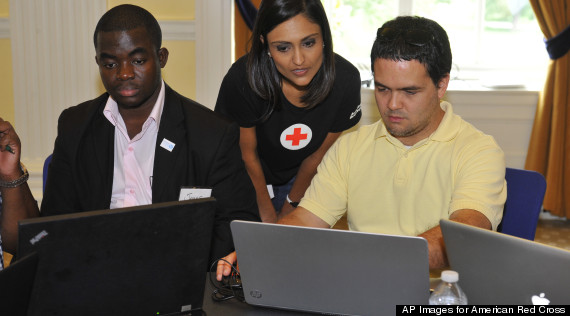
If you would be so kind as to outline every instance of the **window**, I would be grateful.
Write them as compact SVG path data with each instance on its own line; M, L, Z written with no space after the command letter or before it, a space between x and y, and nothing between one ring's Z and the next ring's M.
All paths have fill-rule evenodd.
M450 86L460 88L482 86L497 88L520 88L524 86L530 89L541 89L549 59L544 45L543 36L528 0L323 0L333 34L335 51L355 64L361 71L364 79L370 72L370 49L375 38L377 28L387 21L398 15L416 15L426 17L436 21L447 31L451 44L454 64L451 75L454 80Z

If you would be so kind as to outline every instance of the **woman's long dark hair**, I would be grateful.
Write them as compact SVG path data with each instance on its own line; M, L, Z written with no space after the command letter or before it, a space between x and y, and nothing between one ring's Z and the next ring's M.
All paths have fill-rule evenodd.
M307 109L314 107L323 101L331 91L335 77L334 56L331 32L327 17L320 0L263 0L258 11L250 41L251 45L247 62L247 73L249 85L255 93L268 102L268 108L262 119L266 119L276 109L281 109L281 83L282 77L268 54L269 50L267 40L267 34L280 24L298 15L302 14L311 21L319 25L321 30L324 45L323 52L323 64L309 84L307 90L301 98Z

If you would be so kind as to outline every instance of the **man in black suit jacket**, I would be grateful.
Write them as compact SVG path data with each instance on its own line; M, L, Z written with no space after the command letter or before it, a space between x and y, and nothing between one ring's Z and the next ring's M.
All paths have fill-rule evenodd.
M217 199L216 221L212 243L211 259L221 258L233 250L229 221L236 219L259 221L254 189L241 158L238 126L222 118L209 109L175 92L161 80L161 70L166 64L169 52L161 46L161 32L157 20L147 11L134 5L121 5L110 10L100 19L94 34L97 62L102 80L107 92L99 97L63 111L59 119L57 136L41 208L42 216L134 205L178 200L181 186L213 188L211 195ZM116 152L126 154L134 148L136 159L126 160ZM140 140L146 145L136 145ZM129 189L134 185L139 191Z

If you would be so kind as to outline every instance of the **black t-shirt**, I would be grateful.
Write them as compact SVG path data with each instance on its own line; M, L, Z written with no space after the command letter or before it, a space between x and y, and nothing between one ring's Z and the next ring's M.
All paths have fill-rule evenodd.
M336 74L333 87L327 98L321 103L311 109L300 108L292 105L281 92L282 105L280 110L275 109L268 119L260 123L260 118L266 113L269 102L263 99L253 92L248 83L246 72L247 55L235 62L225 76L220 89L216 105L215 111L223 114L234 120L242 127L256 127L257 149L267 184L280 185L286 183L296 175L303 160L317 150L321 145L329 132L341 132L357 124L361 117L360 104L360 76L358 70L349 62L340 56L335 54L335 70Z

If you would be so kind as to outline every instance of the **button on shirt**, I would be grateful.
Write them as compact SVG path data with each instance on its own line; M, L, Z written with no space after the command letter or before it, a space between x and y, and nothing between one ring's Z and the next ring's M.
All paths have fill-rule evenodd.
M104 114L109 121L115 126L114 167L112 195L110 203L110 209L150 204L152 203L152 182L153 168L157 135L164 103L165 86L164 81L162 81L159 95L151 113L143 125L141 132L131 139L129 137L126 126L119 112L117 104L110 96L104 110Z

